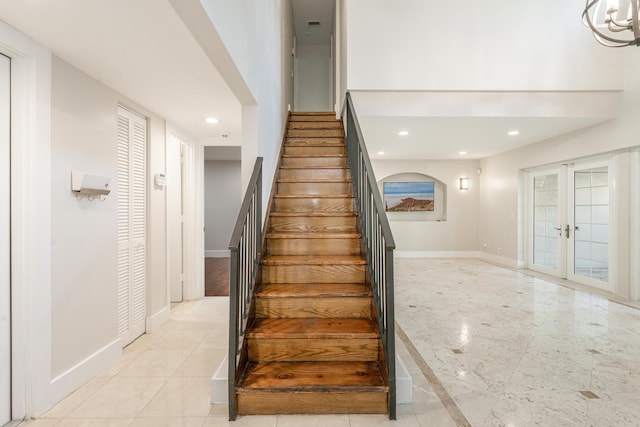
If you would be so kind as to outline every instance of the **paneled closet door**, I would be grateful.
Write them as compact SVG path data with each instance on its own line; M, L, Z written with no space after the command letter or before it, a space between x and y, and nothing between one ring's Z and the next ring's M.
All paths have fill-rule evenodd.
M147 125L146 119L120 106L118 112L118 290L118 330L125 346L145 332L146 301L146 159Z
M8 423L11 419L11 294L10 253L11 249L10 230L10 59L0 53L0 426Z

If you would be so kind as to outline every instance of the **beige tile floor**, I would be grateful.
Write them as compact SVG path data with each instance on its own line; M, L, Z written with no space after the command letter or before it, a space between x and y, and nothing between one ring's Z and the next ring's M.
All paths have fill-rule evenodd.
M305 426L355 427L360 426L530 426L640 426L640 310L612 302L605 297L555 284L519 271L513 271L475 260L427 260L401 259L396 262L396 309L399 328L398 351L413 377L413 404L398 406L398 421L392 422L378 415L262 416L241 417L234 423L227 422L227 405L210 405L209 400L210 379L226 352L228 304L227 297L215 297L179 304L172 309L171 320L158 331L141 337L125 349L121 359L58 404L42 417L24 424L30 426L268 426L272 427ZM599 399L590 399L581 392L593 392Z

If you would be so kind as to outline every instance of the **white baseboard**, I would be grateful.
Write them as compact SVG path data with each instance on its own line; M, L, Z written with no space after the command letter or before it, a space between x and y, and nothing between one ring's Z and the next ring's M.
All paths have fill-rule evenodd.
M479 258L494 263L512 268L524 268L524 262L498 255L484 252L480 252Z
M230 251L228 250L205 250L205 257L208 258L221 258L230 257Z
M151 316L146 318L146 333L150 333L157 330L165 323L170 319L170 304L167 304L164 308L159 311Z
M394 253L394 257L401 258L476 258L480 257L481 253L477 251L407 251L396 250Z
M105 346L74 366L58 376L51 381L51 406L57 403L119 359L122 354L122 341L118 338Z

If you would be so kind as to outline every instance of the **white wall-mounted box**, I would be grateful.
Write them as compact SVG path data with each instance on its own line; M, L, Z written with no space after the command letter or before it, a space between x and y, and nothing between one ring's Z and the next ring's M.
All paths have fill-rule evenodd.
M96 195L108 195L111 191L111 178L106 176L94 175L78 171L71 171L71 187L72 191L79 194Z

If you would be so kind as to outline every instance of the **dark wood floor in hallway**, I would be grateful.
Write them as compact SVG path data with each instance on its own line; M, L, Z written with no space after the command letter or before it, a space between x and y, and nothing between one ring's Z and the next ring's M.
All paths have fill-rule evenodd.
M229 296L230 258L219 258L209 257L205 259L205 296Z

